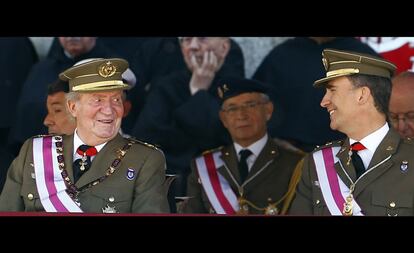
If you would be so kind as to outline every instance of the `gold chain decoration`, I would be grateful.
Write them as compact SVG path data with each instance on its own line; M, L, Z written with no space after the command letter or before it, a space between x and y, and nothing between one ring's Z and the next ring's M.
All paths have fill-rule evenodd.
M68 173L65 167L63 153L63 144L61 136L55 136L56 143L55 143L58 156L57 157L58 162L60 171L63 178L67 187L66 191L73 200L77 201L78 195L83 192L92 187L102 182L116 171L117 167L126 154L130 147L132 146L133 142L131 141L118 150L118 156L112 163L107 170L104 176L101 177L78 189L75 184L71 180L68 175Z
M261 208L257 206L250 201L246 199L242 196L238 198L239 208L239 209L236 213L236 214L241 215L245 215L249 214L249 207L251 207L256 210L263 212L263 214L268 215L278 215L280 210L276 207L288 196L287 192L281 199L276 202L272 203L270 199L269 200L269 204L267 207Z

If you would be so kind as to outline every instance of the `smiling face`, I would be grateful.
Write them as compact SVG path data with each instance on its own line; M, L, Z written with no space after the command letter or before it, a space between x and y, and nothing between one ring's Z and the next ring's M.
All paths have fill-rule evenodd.
M393 79L392 84L393 82L392 92L389 105L389 118L392 125L399 133L403 138L407 137L414 138L414 73L410 72L405 72Z
M360 89L353 86L350 80L346 77L339 77L329 82L326 86L326 92L320 104L324 109L325 107L330 115L330 125L331 129L340 131L347 134L354 129L358 127L355 123L354 119L357 119L359 113L356 107L358 103L358 99L360 95Z
M267 122L271 117L273 110L273 104L263 98L262 94L255 92L251 93L244 93L237 96L226 99L223 104L222 109L220 112L220 118L223 124L227 129L232 137L233 141L244 147L246 147L257 141L265 135L267 131Z
M68 100L68 105L70 113L76 118L77 126L77 132L79 136L86 144L95 146L113 139L117 134L120 128L122 117L124 112L122 100L122 90L117 90L115 91L98 92L88 93L81 93L77 100Z

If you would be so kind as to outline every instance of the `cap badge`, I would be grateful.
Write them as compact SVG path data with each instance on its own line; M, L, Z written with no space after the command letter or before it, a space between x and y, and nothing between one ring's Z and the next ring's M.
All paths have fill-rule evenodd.
M224 94L223 93L223 89L222 91L221 87L216 88L218 89L218 95L220 99L222 99Z
M110 61L108 61L99 66L99 72L98 70L99 75L105 78L110 77L114 75L116 71L116 66L111 63L113 62Z
M225 92L229 91L229 89L226 83L225 85L224 83L223 88L223 92Z

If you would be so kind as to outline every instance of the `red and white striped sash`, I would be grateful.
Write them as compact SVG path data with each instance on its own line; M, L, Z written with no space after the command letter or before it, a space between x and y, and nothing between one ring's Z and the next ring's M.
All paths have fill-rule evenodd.
M330 147L318 151L313 154L315 164L319 182L320 187L326 204L329 210L332 215L343 215L342 211L343 209L346 197L349 195L350 190L341 179L338 175L335 170L334 165L339 160L336 155L341 147ZM353 198L353 215L362 215L360 206L356 202Z
M224 162L220 159L221 151L213 153L209 153L200 157L196 158L196 166L198 173L200 179L202 183L202 186L208 198L211 205L217 214L235 214L239 207L237 196L231 188L228 181L219 173L218 174L217 169L224 165Z
M35 175L37 188L42 205L47 212L83 212L74 201L65 191L67 188L58 165L56 145L56 139L50 135L45 137L33 138L33 156Z

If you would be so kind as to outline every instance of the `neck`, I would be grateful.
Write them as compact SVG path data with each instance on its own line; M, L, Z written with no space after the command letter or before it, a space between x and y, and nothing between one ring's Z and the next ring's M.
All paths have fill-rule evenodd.
M85 144L89 146L97 146L107 142L116 137L108 138L96 138L95 136L91 137L89 136L83 135L81 131L80 132L79 130L80 129L76 130L76 132L78 136L82 141Z
M359 122L355 124L356 127L347 133L346 133L348 137L353 139L359 141L370 134L374 132L380 128L383 127L386 122L385 116L381 115L377 115L379 116L374 119L369 117L367 117L362 120L364 122Z
M244 139L246 140L241 139L237 140L233 140L233 141L241 146L241 147L245 148L249 147L249 146L263 138L266 134L265 132L261 137L253 139Z

